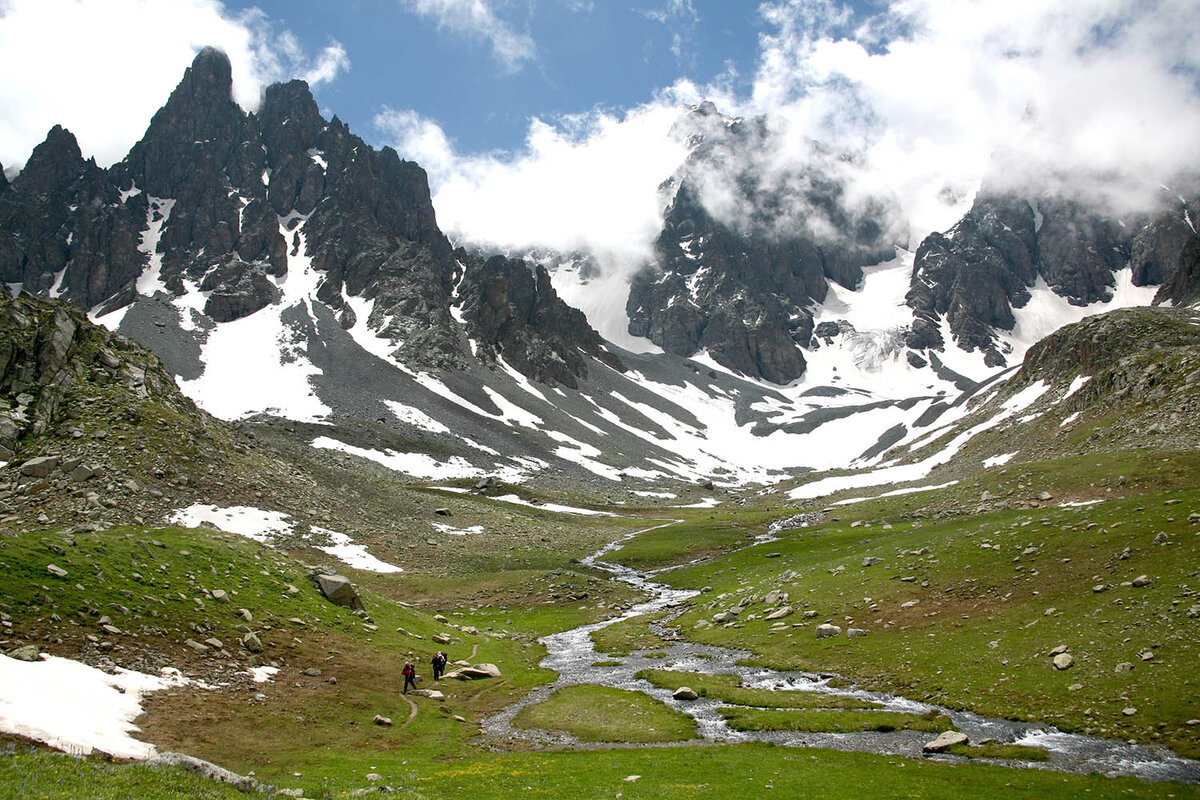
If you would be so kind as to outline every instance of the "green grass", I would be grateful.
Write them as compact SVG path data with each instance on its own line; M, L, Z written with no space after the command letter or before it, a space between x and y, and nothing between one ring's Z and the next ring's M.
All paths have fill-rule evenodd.
M900 730L922 731L936 734L952 728L949 718L943 715L920 715L881 711L790 709L786 710L721 707L719 711L731 728L740 731L786 731L844 733L867 730L885 732Z
M136 764L114 764L95 759L74 757L57 753L32 751L19 747L12 750L0 749L0 798L87 798L91 800L125 800L129 798L151 798L167 800L250 800L275 796L264 793L243 793L228 785L206 780L177 768L153 767Z
M692 512L684 521L638 535L607 556L608 560L644 570L720 555L748 543L774 517L762 510L748 510L733 512L722 510L711 510L703 512ZM686 510L676 509L673 513L688 514Z
M613 656L622 656L638 650L658 650L666 647L666 643L650 629L649 625L664 615L635 617L621 621L592 632L590 636L598 652Z
M684 741L697 738L697 725L693 719L640 692L590 685L577 685L557 690L546 701L523 709L513 721L516 727L564 731L585 742L661 743Z
M1050 753L1044 748L1024 745L989 743L978 745L954 745L945 751L951 754L971 758L987 758L1007 760L1017 760L1039 762L1049 761Z
M733 705L767 708L840 709L862 709L878 707L879 703L848 697L842 697L812 692L796 691L774 691L763 689L751 689L742 687L740 679L731 675L708 675L699 673L664 670L641 670L634 676L646 680L655 686L673 690L686 685L706 697Z
M1013 509L974 514L929 512L974 507L976 487L955 487L921 498L892 498L837 508L823 525L788 533L770 548L782 557L768 560L758 547L664 574L661 578L682 587L712 586L677 623L693 641L751 649L755 662L776 668L833 671L860 685L997 717L1048 722L1066 730L1166 744L1184 755L1200 756L1200 731L1185 724L1200 706L1200 687L1191 674L1199 646L1194 630L1200 574L1200 535L1187 516L1200 508L1200 492L1193 487L1122 498L1118 493L1187 485L1200 473L1200 453L1158 454L1154 457L1071 459L989 473L987 490L999 492L1039 486L1043 477L1055 474L1065 497L1068 484L1110 500L1086 507ZM763 608L762 595L773 588L789 592L796 622L810 608L818 615L796 627L774 632L769 622L745 619ZM742 611L737 628L694 629L693 625L747 596L757 600ZM815 639L814 627L824 621L868 630L868 637ZM1053 669L1048 652L1062 643L1069 647L1076 665L1062 672ZM1121 585L1144 573L1153 579L1149 588ZM860 565L867 555L884 559L870 568ZM1132 671L1117 672L1118 664L1133 664ZM1126 717L1121 709L1131 706L1139 713ZM1161 531L1170 544L1153 543Z

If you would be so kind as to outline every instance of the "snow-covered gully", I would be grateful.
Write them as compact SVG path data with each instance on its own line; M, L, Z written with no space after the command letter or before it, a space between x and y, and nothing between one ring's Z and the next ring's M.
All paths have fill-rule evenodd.
M717 708L728 703L702 698L692 701L675 700L672 692L635 677L640 670L659 669L740 676L745 687L783 692L802 691L881 702L883 710L919 714L934 711L945 715L973 741L990 739L1045 748L1051 754L1048 762L998 762L1010 765L1082 773L1102 773L1113 776L1133 776L1146 780L1200 783L1200 761L1183 758L1164 748L1060 732L1049 725L988 718L880 692L829 686L831 674L779 671L738 664L752 655L746 651L686 642L669 625L673 611L698 592L673 588L653 580L656 575L604 560L605 556L638 534L676 524L670 521L623 536L583 560L583 564L599 569L650 595L648 599L609 619L541 638L548 651L540 666L559 672L554 683L535 689L519 701L483 722L485 734L494 741L523 740L542 747L587 749L611 746L583 743L565 734L517 728L512 723L519 710L546 700L553 692L566 686L590 684L641 691L696 719L703 744L760 741L795 747L818 747L922 758L922 747L935 736L914 731L834 733L744 732L729 729ZM666 616L650 628L666 642L666 650L638 651L617 657L596 650L590 633L626 619L665 612ZM747 546L754 547L770 541L773 537L765 536ZM952 761L965 760L955 756L941 755L929 757ZM675 746L694 746L695 741Z

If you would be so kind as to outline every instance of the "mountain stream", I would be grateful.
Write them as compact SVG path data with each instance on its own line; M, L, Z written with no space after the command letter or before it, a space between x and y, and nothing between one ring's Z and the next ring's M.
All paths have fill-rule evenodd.
M697 591L672 588L654 580L659 572L643 572L603 559L637 534L674 524L669 522L624 536L582 560L583 564L603 571L651 596L618 616L541 638L549 653L539 665L558 672L559 677L483 722L485 734L493 741L523 741L539 747L603 748L611 745L583 743L564 733L516 728L512 723L519 710L543 701L558 689L582 683L643 692L694 718L705 743L773 742L781 746L829 748L917 758L923 756L922 747L937 735L914 731L831 733L795 732L739 732L728 727L717 709L726 703L702 697L693 701L675 700L671 689L656 687L634 675L647 668L739 676L746 688L810 692L882 702L882 710L918 714L934 710L950 718L954 727L975 742L986 739L1045 748L1051 755L1046 762L998 761L1008 765L1191 783L1200 783L1200 761L1183 758L1165 748L1060 732L1049 725L994 719L879 692L829 686L832 674L780 671L738 664L752 655L746 651L683 641L669 623ZM596 650L590 634L617 622L666 612L665 618L649 626L667 644L666 648L613 657ZM751 547L775 540L769 533L758 537ZM938 760L965 761L961 756L935 755ZM687 684L687 676L681 675L679 685ZM674 746L695 746L695 740Z

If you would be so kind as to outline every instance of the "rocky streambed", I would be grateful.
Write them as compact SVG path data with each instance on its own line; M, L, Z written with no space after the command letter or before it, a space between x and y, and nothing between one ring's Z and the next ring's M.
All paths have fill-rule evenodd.
M484 732L495 741L519 741L541 747L594 748L608 746L580 742L567 734L514 727L513 718L524 708L547 700L555 691L571 685L592 684L643 692L696 719L704 743L770 742L791 747L818 747L892 755L966 761L963 757L941 754L929 756L922 749L936 734L909 730L838 733L774 731L748 732L731 729L718 709L731 703L703 697L692 700L676 699L672 689L656 687L636 674L650 669L737 676L746 688L785 692L808 692L880 703L879 710L915 714L944 714L972 743L986 740L1044 748L1049 754L1048 761L1032 762L1008 759L999 762L1007 765L1116 776L1133 776L1146 780L1200 783L1200 761L1180 757L1166 748L1061 732L1049 725L988 718L884 693L829 685L834 675L772 670L738 663L753 655L746 651L683 641L669 624L696 591L676 589L654 580L655 575L603 560L624 542L644 531L637 531L608 545L582 561L648 594L651 598L630 608L619 616L541 638L548 651L540 666L559 672L554 683L539 688L484 722ZM634 617L663 615L649 627L664 640L665 648L636 651L628 655L610 655L596 650L591 633ZM749 546L758 546L774 538L765 535ZM686 684L689 676L681 674L679 684ZM694 740L676 746L694 746Z

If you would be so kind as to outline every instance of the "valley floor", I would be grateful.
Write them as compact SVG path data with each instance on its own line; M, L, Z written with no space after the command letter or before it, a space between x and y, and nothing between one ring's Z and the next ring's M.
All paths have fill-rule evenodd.
M1200 628L1200 454L1188 451L1015 465L984 473L977 481L915 494L839 505L837 497L779 506L777 500L709 509L617 509L619 517L581 516L465 495L450 495L444 517L459 531L475 526L525 532L519 538L447 533L423 548L418 568L386 540L368 542L372 553L406 571L383 573L350 570L367 609L359 613L327 603L316 591L304 563L330 559L293 538L269 543L210 529L119 528L101 532L37 532L0 537L6 653L22 645L112 671L118 666L151 674L175 667L180 681L145 696L134 740L209 761L300 797L348 797L389 787L402 797L728 797L734 791L782 790L793 796L984 797L1022 791L1048 797L1199 797L1200 695L1194 676ZM19 737L0 742L0 796L174 797L237 795L173 768L59 756ZM1146 760L1100 768L1141 778L1072 773L1098 768L1062 755L1050 727ZM431 683L428 662L439 648L464 665L493 665L499 676ZM407 658L443 697L401 694L400 667ZM920 755L921 747L949 727L965 731L971 740L941 755ZM971 728L965 709L1007 723L988 737ZM1028 508L978 498L1043 498ZM539 498L577 509L580 498ZM843 752L852 739L877 752ZM600 543L623 542L592 561ZM697 700L672 697L685 684ZM253 632L262 652L245 644Z

